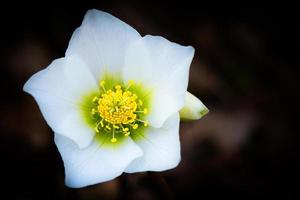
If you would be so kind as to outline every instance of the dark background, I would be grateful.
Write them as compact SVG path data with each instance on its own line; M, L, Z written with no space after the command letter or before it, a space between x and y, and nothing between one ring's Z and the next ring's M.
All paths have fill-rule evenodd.
M299 192L298 176L299 170L298 112L299 108L298 88L299 62L299 22L297 16L298 8L286 1L279 3L256 3L249 1L240 3L198 2L192 4L186 1L162 3L152 1L148 2L101 1L64 3L57 1L35 3L11 1L9 5L1 5L1 39L0 62L1 84L0 153L1 159L0 166L0 199L88 199L199 199L232 198L247 199L268 198L295 199ZM196 53L191 68L189 90L201 99L211 111L203 120L181 124L182 161L177 168L161 173L148 173L126 174L112 181L81 189L70 189L64 186L63 164L53 141L53 135L43 118L33 98L21 90L25 82L33 73L44 68L55 58L63 57L72 33L81 23L85 12L93 7L110 13L131 25L142 34L161 35L174 42L195 47Z

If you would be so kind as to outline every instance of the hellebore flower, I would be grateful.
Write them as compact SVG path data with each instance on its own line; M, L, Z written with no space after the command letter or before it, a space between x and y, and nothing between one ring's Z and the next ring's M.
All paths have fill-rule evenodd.
M86 14L82 24L73 34L64 58L54 60L48 67L33 75L25 84L24 91L29 93L35 98L46 121L55 133L55 142L64 162L66 181L67 186L76 188L111 180L125 172L129 173L145 171L161 171L176 167L180 160L179 124L180 118L179 112L181 108L183 119L198 119L208 111L201 101L187 92L189 69L194 53L194 48L190 46L182 46L171 42L161 37L148 35L141 37L139 33L127 24L107 13L96 10L89 10Z

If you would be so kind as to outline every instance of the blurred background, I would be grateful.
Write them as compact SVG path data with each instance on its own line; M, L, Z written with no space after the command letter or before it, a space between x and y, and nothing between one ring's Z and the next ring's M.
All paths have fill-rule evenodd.
M299 157L298 122L299 100L298 96L299 56L299 24L297 17L297 8L283 1L284 4L244 2L240 4L197 2L193 4L186 1L178 3L172 2L165 3L138 1L134 2L100 1L76 1L69 3L54 1L35 4L21 4L12 0L11 5L1 5L1 48L0 52L1 94L0 138L1 172L1 199L68 199L72 200L121 199L190 199L233 198L246 199L278 197L284 199L296 199L298 192ZM180 44L194 46L196 50L190 73L189 91L201 99L211 111L201 120L182 124L180 132L182 151L182 161L177 168L161 173L147 173L125 174L115 180L81 189L71 189L64 186L64 171L62 161L53 141L53 135L42 116L33 98L22 91L23 84L31 75L47 66L52 60L63 56L73 31L81 24L85 12L93 7L110 13L131 25L142 34L160 35Z

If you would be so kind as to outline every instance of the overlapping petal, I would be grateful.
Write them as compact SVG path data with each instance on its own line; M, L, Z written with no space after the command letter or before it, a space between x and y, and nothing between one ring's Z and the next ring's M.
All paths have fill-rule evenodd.
M142 156L142 152L140 148L129 138L122 143L118 147L104 148L100 142L95 139L87 148L83 149L78 148L76 144L69 139L59 134L55 134L55 142L61 155L64 162L65 170L65 178L66 184L70 187L77 188L86 186L102 182L108 181L122 174L131 161L138 157Z
M144 138L138 138L135 142L139 145L142 150L144 154L142 157L136 159L126 168L125 172L131 173L135 172L148 171L161 171L173 168L177 166L180 161L181 156L180 155L179 125L179 115L180 114L176 113L169 117L166 121L161 128L149 128L144 136L140 136Z
M66 52L66 56L76 55L85 61L97 80L101 78L104 71L107 70L112 73L119 73L124 65L125 52L128 46L135 41L141 38L140 34L133 28L117 18L105 12L93 9L88 11L84 18L82 25L74 32L70 41L69 46Z
M194 48L190 46L182 46L164 39L163 37L147 35L130 46L127 52L126 57L125 67L123 70L123 77L126 81L132 79L145 85L153 90L152 105L151 111L148 116L149 124L157 128L162 126L166 119L180 109L184 104L184 100L188 82L189 69L194 53Z
M24 86L24 90L32 95L37 101L43 115L50 127L56 132L72 139L81 147L87 146L91 141L94 135L94 131L87 126L83 121L80 113L79 104L82 97L88 91L94 91L98 89L97 83L93 76L85 64L78 57L70 56L72 57L58 59L54 61L45 69L35 74L28 80Z

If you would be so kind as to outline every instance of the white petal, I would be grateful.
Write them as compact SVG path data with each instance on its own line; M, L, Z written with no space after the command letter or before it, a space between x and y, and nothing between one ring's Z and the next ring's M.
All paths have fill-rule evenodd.
M190 65L194 54L194 48L190 46L182 46L171 42L159 36L148 36L150 35L144 37L130 46L127 52L126 57L125 67L123 71L123 78L127 81L132 79L142 83L150 88L154 90L152 107L148 117L150 125L156 127L160 127L168 117L178 111L184 104L185 93L187 88Z
M185 98L185 103L184 107L180 110L180 116L181 120L188 120L186 121L192 120L196 120L201 118L209 112L208 108L202 103L200 99L199 99L189 92L187 90Z
M124 66L124 62L125 52L129 44L137 40L141 37L138 32L127 24L123 22L117 18L107 13L97 10L93 9L88 11L85 16L82 25L74 32L70 41L69 46L67 50L66 55L73 55L75 54L81 57L88 65L91 69L94 75L97 79L101 78L101 74L105 69L110 72L120 72L120 69Z
M77 188L86 186L110 180L122 174L124 170L132 160L142 155L141 149L129 138L124 141L125 142L114 148L110 147L103 147L99 141L94 140L87 148L83 149L79 149L72 141L65 137L55 133L55 142L61 155L64 162L65 170L65 176L66 185L70 187Z
M165 124L160 128L149 128L148 132L145 133L145 138L140 139L136 141L144 153L142 157L135 159L127 168L124 172L131 173L145 171L161 171L173 168L177 166L180 161L181 156L180 155L179 127L179 115L180 114L176 113L166 120Z
M46 121L53 130L72 139L81 147L87 146L91 141L94 135L94 131L85 124L80 113L79 103L83 95L87 95L89 92L97 90L98 88L97 84L92 74L81 60L75 57L70 57L68 58L62 58L54 61L45 69L33 75L26 83L23 89L32 95L36 100Z

